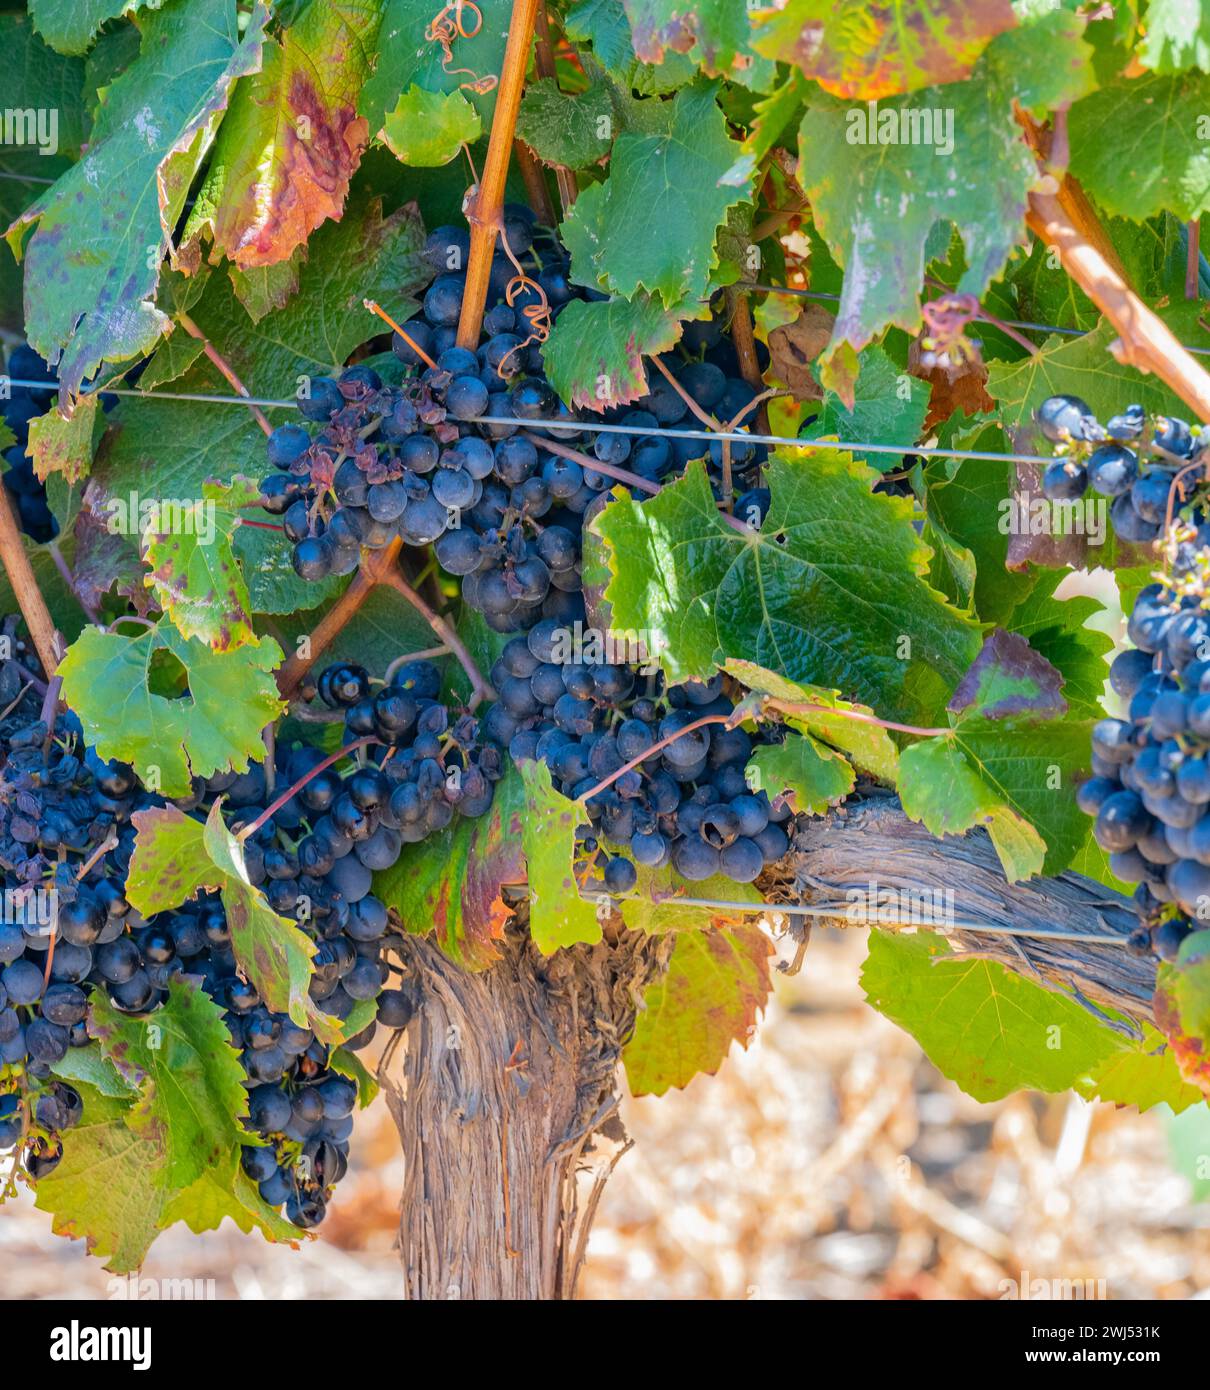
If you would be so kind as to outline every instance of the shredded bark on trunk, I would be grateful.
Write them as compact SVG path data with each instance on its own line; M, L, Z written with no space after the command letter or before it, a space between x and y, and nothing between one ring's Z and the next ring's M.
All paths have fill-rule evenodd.
M420 1004L410 1025L385 1055L381 1073L406 1160L398 1238L407 1296L414 1299L572 1299L593 1217L608 1176L629 1144L617 1115L619 1058L647 986L666 968L674 939L623 932L596 946L579 945L545 958L531 945L522 914L513 920L499 965L470 974L446 957L431 937L406 936L393 945ZM954 890L954 919L1091 936L1128 936L1138 919L1128 898L1073 872L1009 885L985 831L938 838L905 816L895 796L856 797L824 817L800 817L791 852L764 883L774 912L779 900L844 905L849 889ZM1118 946L953 931L947 936L957 950L994 959L1044 985L1064 990L1102 1018L1098 1004L1138 1018L1149 1014L1155 963Z
M872 879L880 887L920 892L953 889L955 919L1045 932L1127 937L1139 924L1131 901L1094 880L1073 872L1009 885L987 833L979 829L963 836L935 837L921 825L908 819L893 795L849 802L827 816L801 819L789 861L798 901L844 902L848 889L866 889ZM957 930L948 935L957 949L997 960L1020 973L1133 1015L1148 1014L1155 983L1155 962L1119 946L1050 941L1028 936L996 936Z
M593 1217L607 1176L629 1145L617 1113L619 1055L632 1030L644 989L666 966L673 941L625 933L612 943L574 947L543 958L518 923L513 925L500 964L480 973L468 973L445 956L431 938L410 936L394 947L421 1002L396 1058L387 1053L381 1072L403 1147L406 1168L398 1236L407 1297L414 1299L572 1299Z

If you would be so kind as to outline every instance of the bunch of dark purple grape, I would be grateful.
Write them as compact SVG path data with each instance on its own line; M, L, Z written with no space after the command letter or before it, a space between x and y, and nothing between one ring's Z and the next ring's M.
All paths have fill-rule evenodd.
M238 967L221 898L209 893L146 920L125 899L125 878L136 845L132 813L169 804L143 788L129 766L96 757L71 712L57 714L52 732L39 718L36 699L13 662L0 663L0 697L14 696L0 727L0 868L4 869L0 933L0 1149L22 1143L25 1171L35 1179L52 1171L62 1155L61 1133L81 1119L80 1094L54 1070L70 1049L89 1045L88 1005L97 990L120 1012L142 1017L164 1004L173 979L201 988L218 1003L247 1075L250 1126L266 1142L245 1147L242 1162L264 1199L301 1227L315 1226L346 1167L355 1087L332 1069L331 1049L306 1028L267 1007ZM359 1009L368 1022L343 1046L356 1051L371 1042L378 1024L391 1030L406 1026L417 1003L406 981L394 982L385 951L392 929L386 907L371 891L373 872L394 865L404 843L419 841L459 816L483 815L500 772L500 750L480 736L477 721L450 717L437 697L438 672L428 663L404 663L372 698L365 670L341 664L323 671L317 683L327 705L371 712L376 744L349 766L318 768L326 755L309 745L277 745L271 783L263 764L194 781L191 793L170 803L201 820L218 797L231 830L259 823L242 845L247 875L277 913L293 920L316 944L310 995L322 1012L344 1021ZM275 790L299 789L268 815Z
M1193 492L1195 471L1189 466L1198 460L1204 446L1200 427L1174 417L1156 416L1149 420L1142 406L1131 405L1102 425L1080 397L1056 394L1042 403L1035 417L1045 437L1057 445L1055 461L1046 468L1042 485L1046 497L1053 502L1076 502L1089 490L1111 500L1110 517L1117 537L1126 543L1150 543L1162 535L1167 517L1175 513Z
M1144 924L1134 943L1171 960L1192 928L1210 919L1210 612L1206 609L1205 582L1210 569L1210 526L1182 519L1174 529L1168 578L1142 589L1134 604L1126 631L1135 648L1121 652L1110 668L1111 688L1129 704L1125 719L1103 718L1093 730L1092 778L1076 794L1081 808L1095 818L1094 835L1118 878L1138 884L1134 897Z
M637 758L640 762L586 799L592 826L579 837L581 890L621 895L636 887L637 864L656 869L669 865L684 879L697 882L719 874L738 882L750 882L790 848L784 825L792 813L783 800L749 788L745 768L756 742L776 739L778 730L765 727L756 735L718 723L681 733L704 716L731 715L735 704L724 692L723 677L667 688L658 673L644 678L634 665L604 659L609 653L563 651L568 634L557 619L543 619L524 637L510 639L490 674L500 700L489 709L483 724L492 737L507 744L513 759L539 758L549 766L555 787L573 800L580 798ZM659 742L679 732L674 742L644 757Z
M429 236L424 256L437 275L425 295L421 314L402 325L391 344L406 373L401 385L384 385L378 373L364 364L348 368L337 378L314 378L299 408L305 419L321 426L314 439L300 423L280 426L267 439L269 462L277 470L261 483L267 509L282 516L297 573L309 581L353 572L362 548L381 549L397 537L414 549L431 545L442 570L463 579L462 596L499 632L523 631L544 616L543 601L551 591L579 589L579 534L585 509L618 481L610 474L558 452L558 444L654 483L673 477L692 459L705 459L720 497L724 446L720 442L667 436L663 430L699 426L688 400L725 425L752 403L757 391L741 378L734 348L724 337L721 301L710 319L689 325L681 349L660 358L681 387L679 391L650 365L651 390L634 405L577 421L545 380L540 337L529 314L547 308L553 321L574 298L600 298L599 292L569 285L565 253L523 207L506 205L505 229L511 251L527 267L525 284L503 250L494 263L478 350L461 349L455 342L464 291L469 236L465 228L440 227ZM750 488L768 450L740 439L731 444L733 486ZM535 423L544 420L567 422L557 431ZM619 427L617 432L593 429L601 423ZM762 517L768 499L756 494Z

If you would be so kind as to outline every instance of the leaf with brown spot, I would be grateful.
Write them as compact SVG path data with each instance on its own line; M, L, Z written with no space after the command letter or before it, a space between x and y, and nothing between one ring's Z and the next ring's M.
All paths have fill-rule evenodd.
M145 557L150 569L145 582L154 591L158 604L184 637L205 640L215 651L226 651L254 639L248 587L231 545L245 510L259 498L259 485L238 475L228 484L204 483L201 496L190 507L160 508L155 526L144 535Z
M767 57L794 65L833 95L856 100L872 100L937 84L953 82L967 76L990 40L1016 23L1010 0L891 0L876 4L865 0L789 0L778 8L756 13L753 47Z
M648 988L633 1036L622 1052L629 1088L634 1095L663 1094L672 1087L683 1088L699 1073L716 1074L737 1039L746 1048L754 1033L759 1011L765 1007L771 991L769 959L773 949L768 937L754 924L726 930L687 931L678 935L667 973Z
M240 268L269 266L288 260L322 222L341 218L351 176L357 168L370 133L366 120L357 115L357 103L375 51L382 10L381 0L326 0L306 6L278 41L266 40L262 70L240 81L216 140L210 171L185 232L184 242L194 243L206 227L213 237L215 259L224 254Z
M111 529L88 505L87 501L76 517L73 527L75 546L72 573L80 600L90 608L97 609L105 595L112 591L130 602L141 616L147 616L151 608L150 597L144 584L144 568L135 545L129 537Z
M70 418L65 417L55 404L43 415L30 421L28 449L36 476L44 482L53 473L60 473L68 483L75 483L86 477L90 470L96 446L104 430L104 416L99 407L100 396L88 393L76 402Z
M515 766L510 764L504 777L495 785L492 805L482 817L469 819L456 814L449 826L420 844L406 845L396 864L374 876L374 893L399 914L407 930L421 935L433 930L446 955L470 970L484 969L499 958L498 944L504 940L504 929L510 913L501 896L504 885L524 885L526 877L521 828L526 788Z
M836 316L819 304L808 304L794 321L772 330L767 337L770 354L769 375L790 390L796 399L805 401L822 400L825 393L815 377L813 367L830 340Z
M1033 650L1023 636L996 627L985 639L983 647L959 683L947 707L951 714L964 715L974 712L989 720L1018 715L1027 715L1042 719L1062 717L1067 711L1067 703L1060 693L1064 678L1045 657Z
M1202 929L1185 938L1175 962L1160 964L1153 1006L1156 1023L1171 1044L1182 1078L1198 1087L1210 1100L1210 930Z

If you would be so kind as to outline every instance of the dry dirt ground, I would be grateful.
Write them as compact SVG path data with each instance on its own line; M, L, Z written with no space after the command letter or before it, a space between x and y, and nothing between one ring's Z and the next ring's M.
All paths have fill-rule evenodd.
M865 1006L856 980L865 949L861 932L821 933L810 947L801 976L779 979L774 1000L749 1052L735 1047L717 1077L699 1077L684 1091L625 1103L623 1116L636 1147L621 1160L602 1203L580 1292L586 1299L996 1299L1026 1280L1075 1281L1095 1297L1165 1299L1210 1296L1210 1204L1193 1202L1189 1183L1171 1167L1164 1118L1065 1098L1019 1097L988 1106L969 1100L932 1068L913 1041ZM143 1272L144 1279L201 1280L197 1291L225 1299L397 1298L401 1290L393 1242L401 1174L395 1133L380 1101L360 1118L350 1176L341 1184L321 1236L295 1253L232 1229L197 1238L180 1227L159 1238ZM107 1298L116 1292L111 1277L74 1242L50 1236L49 1219L25 1197L0 1211L0 1257L5 1298Z

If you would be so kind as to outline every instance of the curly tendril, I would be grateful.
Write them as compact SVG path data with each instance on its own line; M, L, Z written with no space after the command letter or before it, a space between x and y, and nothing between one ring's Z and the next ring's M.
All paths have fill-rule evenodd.
M499 79L494 75L477 76L472 69L450 67L453 60L453 43L456 38L472 38L480 32L483 22L480 8L471 0L450 0L430 22L425 31L426 41L439 43L443 51L442 69L449 75L465 75L471 79L460 84L460 89L470 89L481 96L495 89ZM468 11L473 16L471 29L466 27L464 16Z

